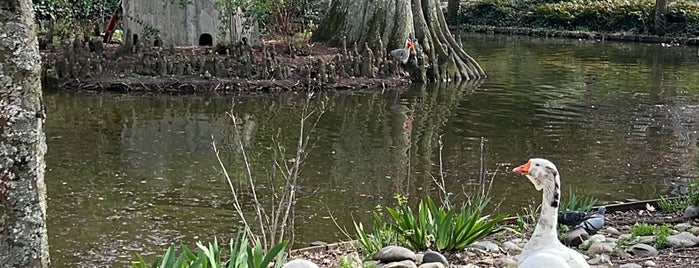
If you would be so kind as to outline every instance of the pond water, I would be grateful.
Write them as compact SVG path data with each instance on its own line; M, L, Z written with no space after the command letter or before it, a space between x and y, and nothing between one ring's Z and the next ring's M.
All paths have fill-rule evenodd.
M295 248L316 240L331 242L347 239L329 217L333 214L339 225L351 229L353 218L370 225L370 211L377 205L392 205L395 192L407 196L413 201L428 195L439 198L432 176L439 177L440 158L447 190L455 194L455 203L473 195L479 183L481 159L488 178L493 177L492 195L497 211L513 214L540 202L540 195L524 178L506 171L532 157L545 157L554 161L562 174L564 199L570 186L578 196L592 196L604 203L671 196L683 191L690 180L697 178L699 162L696 133L699 129L699 70L697 48L679 47L666 48L656 44L613 43L481 35L467 35L464 40L467 51L477 59L490 77L478 84L448 85L416 85L408 88L371 91L318 93L309 103L301 93L230 96L138 96L47 91L44 98L48 112L46 131L49 150L47 155L48 223L52 264L58 267L128 266L138 252L152 261L154 254L161 255L170 244L183 242L191 247L197 241L211 241L215 235L226 242L240 226L232 205L233 197L212 148L213 139L221 149L221 157L236 186L247 187L239 143L244 145L264 203L271 199L269 179L276 159L290 159L294 156L303 106L316 111L324 104L325 110L311 134L308 156L302 167L295 214ZM236 136L228 112L237 115L240 134ZM252 195L244 191L241 199L249 210ZM285 151L275 158L275 143ZM308 127L317 117L317 112L306 122ZM443 149L438 149L441 136Z

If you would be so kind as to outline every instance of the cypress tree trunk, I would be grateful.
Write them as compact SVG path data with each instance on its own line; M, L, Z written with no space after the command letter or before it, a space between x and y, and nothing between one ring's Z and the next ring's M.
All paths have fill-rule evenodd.
M452 24L457 24L459 21L459 12L461 4L460 5L460 0L448 0L447 9L447 13L446 11L447 17L447 21Z
M409 61L409 71L413 80L422 82L431 81L444 81L486 78L485 74L476 61L464 51L448 30L444 15L440 8L437 0L388 0L382 1L360 0L336 0L312 37L312 41L328 42L332 45L340 45L345 37L349 46L355 43L360 51L367 47L374 51L378 51L380 56L387 55L390 50L398 48L403 48L406 38L410 37L416 45L414 54Z
M0 66L0 263L4 267L49 267L49 257L46 224L46 191L43 177L45 165L44 155L46 150L45 138L43 130L44 114L41 98L40 69L40 59L34 25L32 2L28 0L2 0L0 4Z
M658 35L664 35L664 18L668 8L668 0L656 0L655 2L654 13L653 21L654 33Z

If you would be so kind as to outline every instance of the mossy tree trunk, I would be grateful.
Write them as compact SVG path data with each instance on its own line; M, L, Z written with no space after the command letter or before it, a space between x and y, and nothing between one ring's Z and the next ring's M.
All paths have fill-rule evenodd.
M660 35L664 35L664 23L665 19L664 19L666 12L667 14L668 6L668 0L656 0L655 2L654 13L653 21L654 33Z
M35 33L32 4L30 0L2 0L0 4L0 66L0 263L4 267L49 267L49 257L46 224L46 191L44 181L45 155L46 147L43 129L44 113L41 102L40 65L37 37Z
M388 55L388 51L398 48L403 48L406 38L410 37L416 43L414 54L408 63L408 70L413 80L421 82L432 81L445 81L486 78L485 74L476 61L462 49L447 27L444 15L439 6L438 0L388 0L382 1L360 0L335 0L314 34L311 41L325 42L338 46L343 43L345 37L348 45L357 44L359 51L366 47L374 51L379 51L378 56Z

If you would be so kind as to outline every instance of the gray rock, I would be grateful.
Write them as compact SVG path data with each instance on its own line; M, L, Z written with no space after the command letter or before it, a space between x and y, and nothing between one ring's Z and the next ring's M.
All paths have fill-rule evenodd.
M635 263L625 263L627 264L623 264L617 267L621 268L644 268L640 265Z
M471 244L471 247L487 251L497 251L499 250L499 246L496 244L490 241L478 241L478 242Z
M596 234L592 236L590 236L591 243L595 243L604 242L606 241L606 237L604 235L600 234Z
M699 207L698 207L691 205L685 209L685 211L683 217L687 219L691 219L699 217Z
M385 268L417 268L417 265L411 260L402 260L404 261L391 262L386 264L381 267Z
M587 253L589 256L593 256L599 254L606 254L612 252L614 248L614 244L610 243L599 242L595 243L594 243L588 248Z
M654 257L658 255L658 251L652 246L646 244L640 243L632 246L626 251L637 257Z
M692 247L699 243L699 238L688 232L681 232L681 233L673 235L667 237L667 244L672 247L675 248L679 248Z
M566 233L566 237L565 239L566 245L568 245L572 247L577 247L589 238L589 236L588 232L584 229L580 227L576 227L576 228L571 229Z
M644 266L649 267L654 267L658 265L654 262L655 261L650 260L648 260L644 262Z
M629 240L633 237L632 236L631 234L623 234L619 235L618 239L621 240Z
M314 241L312 242L308 245L312 247L314 246L318 246L327 245L327 243L322 241Z
M304 259L295 259L283 265L282 268L317 268L320 267L316 264L308 260Z
M494 260L493 265L496 267L517 267L518 263L514 258L510 257L501 257Z
M654 244L655 240L655 237L651 235L652 236L640 236L635 239L635 242L639 243L648 244Z
M600 254L589 260L588 259L588 263L591 265L594 265L611 264L611 261L609 255L604 254Z
M428 263L440 263L444 265L444 266L448 266L448 263L447 258L438 252L432 251L426 251L428 252L424 252L421 263L423 264Z
M513 242L509 241L505 241L501 246L504 251L511 253L517 253L522 251L522 248Z
M385 263L389 263L398 261L409 260L413 262L417 259L416 254L412 251L406 248L398 246L388 246L381 249L374 255L373 259Z
M691 233L696 236L699 235L699 227L695 226L694 226L690 228L689 231Z
M675 225L674 224L673 229L681 232L686 231L688 231L692 226L690 224L686 223L679 223Z
M445 268L445 265L439 262L432 262L430 263L424 263L418 266L418 268Z
M607 227L605 230L606 233L613 236L618 236L622 233L619 230L613 227Z

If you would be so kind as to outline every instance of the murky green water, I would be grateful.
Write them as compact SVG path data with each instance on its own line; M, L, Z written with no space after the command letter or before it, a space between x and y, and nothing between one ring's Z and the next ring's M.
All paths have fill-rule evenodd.
M328 217L331 212L341 224L351 228L352 219L368 220L368 213L376 204L392 204L392 195L397 192L411 197L438 196L430 175L438 175L439 158L438 139L443 134L442 158L447 188L454 193L471 193L479 177L480 137L486 138L484 158L489 176L501 165L519 164L534 156L547 157L559 165L565 189L572 185L578 195L591 195L605 202L659 197L676 193L699 173L699 151L695 132L699 130L699 88L697 48L621 43L603 43L475 35L466 37L467 50L478 59L491 78L478 85L446 86L431 85L369 92L329 92L317 95L309 104L314 109L325 103L327 108L312 135L308 158L304 165L295 221L296 245L303 245L315 240L334 241L346 239ZM222 157L236 184L244 186L244 173L236 145L240 141L248 148L260 187L269 188L266 180L273 164L274 140L287 149L284 158L292 158L305 96L295 94L232 96L141 96L64 93L48 91L44 94L49 115L46 127L48 146L46 179L49 199L49 229L52 263L58 267L127 266L137 252L149 256L162 253L170 243L208 241L215 236L229 238L239 225L232 207L231 194L211 147L212 137L222 149ZM493 198L501 204L499 211L515 213L528 204L537 204L540 196L524 178L502 172L512 165L500 167L493 186ZM238 140L234 134L228 111L244 118L239 125L243 134ZM243 194L243 200L250 203L250 194Z

